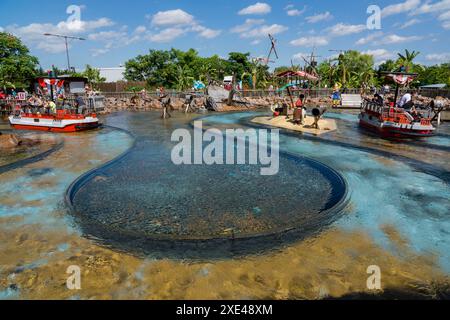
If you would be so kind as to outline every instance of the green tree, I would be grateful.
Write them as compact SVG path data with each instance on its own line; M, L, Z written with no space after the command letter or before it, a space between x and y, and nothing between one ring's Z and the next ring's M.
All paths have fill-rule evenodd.
M328 87L333 87L336 82L338 82L338 71L337 67L333 62L332 60L328 60L324 61L318 65L317 70L321 79L322 83L322 85L326 85Z
M228 73L228 75L235 75L237 79L240 79L244 73L251 73L251 64L249 60L250 54L251 53L249 53L230 52L232 53L229 53L229 57L226 70Z
M415 69L415 66L413 62L414 61L416 57L420 55L420 52L405 50L405 54L398 53L399 59L397 60L397 64L400 68L400 66L404 66L406 68L406 72L413 72L413 69Z
M427 67L419 74L418 80L420 85L443 84L447 84L448 87L450 87L450 62L444 64Z
M190 73L190 72L187 65L183 66L179 65L177 67L177 73L176 80L177 90L179 91L183 91L187 89L192 88L194 80L194 78Z
M28 48L22 43L20 39L10 34L4 32L0 32L0 87L29 87L31 79L35 77L38 73L38 69L39 63L37 58L31 55Z
M85 70L82 74L82 76L87 78L90 85L95 88L97 84L105 82L106 80L105 78L101 77L99 69L93 68L89 65L86 65L86 69Z
M372 55L363 54L359 52L354 50L350 50L342 54L336 59L337 63L337 72L339 76L339 81L343 86L347 86L358 87L370 84L367 82L372 79L374 63L374 59ZM364 78L360 78L359 75L364 75Z
M396 61L392 60L388 60L383 63L379 65L378 70L380 72L391 72L395 71L398 67L398 63Z
M130 81L146 81L149 87L163 86L174 87L176 80L177 70L173 60L173 55L170 51L150 50L149 54L145 55L140 55L137 57L126 62L125 67L126 67L125 78Z

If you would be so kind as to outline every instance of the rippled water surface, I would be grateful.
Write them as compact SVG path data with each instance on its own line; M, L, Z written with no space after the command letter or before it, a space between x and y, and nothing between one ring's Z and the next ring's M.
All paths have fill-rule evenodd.
M327 114L338 122L338 130L320 137L302 136L282 131L280 138L281 163L279 176L264 178L251 166L225 167L173 167L169 160L169 152L174 144L167 138L179 127L189 128L196 115L177 115L171 120L162 121L157 113L122 113L108 116L103 120L106 124L130 131L134 136L110 127L90 132L63 136L63 147L47 157L12 169L0 175L0 299L32 298L97 299L181 299L185 298L216 299L266 298L285 299L320 298L330 295L337 297L366 290L367 270L368 265L379 265L383 272L383 285L400 291L420 287L435 293L436 287L427 289L430 283L440 283L450 276L450 150L450 127L446 124L440 127L437 135L431 139L416 141L392 141L379 139L358 129L356 116L349 114ZM170 250L159 250L157 255L145 249L136 257L130 247L120 248L113 242L130 241L130 233L138 232L140 236L169 235L183 238L222 237L253 235L299 223L303 221L317 221L313 232L272 246L273 238L268 240L269 245L255 255L209 259L208 250L199 262L171 260ZM211 114L203 119L204 128L256 128L248 120L262 113ZM333 198L337 176L345 180L347 202L324 221L319 218ZM67 265L80 265L84 273L84 290L76 295L64 288ZM73 196L78 213L73 219L64 201L66 189L80 176L100 166L87 177ZM132 152L106 167L102 166L128 150ZM188 250L203 250L196 244Z

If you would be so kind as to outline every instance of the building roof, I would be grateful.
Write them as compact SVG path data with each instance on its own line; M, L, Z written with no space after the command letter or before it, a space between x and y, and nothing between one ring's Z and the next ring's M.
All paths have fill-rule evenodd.
M447 87L447 85L445 84L432 84L434 85L429 85L421 86L421 88L425 88L438 89L442 89Z

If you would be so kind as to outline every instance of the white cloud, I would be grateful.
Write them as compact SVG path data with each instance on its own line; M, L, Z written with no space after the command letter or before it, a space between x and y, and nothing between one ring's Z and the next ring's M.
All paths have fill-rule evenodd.
M241 33L246 32L250 30L255 26L260 25L265 23L265 20L263 19L247 19L244 24L240 25L237 26L231 29L231 32L234 33Z
M418 41L422 39L422 37L418 36L401 36L394 34L390 34L374 42L375 45L379 45L396 44L409 42Z
M291 45L296 46L303 46L308 47L321 46L325 46L329 44L329 42L327 38L320 36L316 37L302 37L298 39L291 41Z
M237 14L242 15L262 15L270 13L272 9L270 5L266 3L261 3L259 2L255 4L245 8L238 12L240 13Z
M255 39L257 40L253 40L251 43L251 45L257 45L261 43L261 40L259 39Z
M446 20L450 20L450 11L446 11L448 12L445 12L439 15L438 19L441 21Z
M377 32L371 34L364 38L359 39L356 43L356 45L363 45L367 44L380 45L395 44L404 43L422 40L424 38L420 36L401 36L394 34L385 35L381 32Z
M24 26L14 25L7 26L4 30L22 39L27 45L44 51L48 53L60 53L65 51L65 44L61 39L57 38L44 36L44 33L64 34L71 36L79 36L92 31L114 25L114 22L107 18L100 18L100 19L89 21L68 22L62 21L56 24L46 23L33 23Z
M409 12L415 9L420 5L421 1L422 0L405 0L407 1L401 3L390 5L384 8L381 13L383 17L385 17L398 14L405 13Z
M394 53L389 51L385 49L377 49L373 50L368 50L361 53L366 54L373 56L376 64L380 64L386 61L386 60L393 59L396 57Z
M194 17L186 12L180 9L175 10L161 11L153 15L151 22L153 26L159 27L168 26L175 26L188 25L194 23Z
M438 14L438 20L443 21L442 26L445 30L450 30L450 0L442 0L433 3L430 1L428 1L422 5L415 11L410 13L413 15L426 14Z
M397 26L401 29L405 29L414 25L421 23L421 20L417 19L412 19L402 24L396 24L396 26Z
M431 13L441 12L450 9L450 0L443 0L432 3L429 1L422 5L416 10L412 13L413 15Z
M307 6L304 6L302 10L300 10L296 9L294 5L290 5L285 8L287 15L292 17L299 16L306 12Z
M377 39L383 36L383 32L376 32L370 34L366 37L364 37L360 39L356 42L356 45L364 45L373 42Z
M183 35L187 33L187 30L182 28L167 28L158 33L154 34L152 34L147 37L150 41L160 43L165 43L170 42Z
M243 38L258 38L267 37L268 34L274 35L282 33L288 30L288 27L282 25L274 24L272 25L264 25L260 27L250 30L241 34L242 39Z
M285 26L277 24L267 25L264 24L265 20L263 19L247 19L243 25L239 25L231 29L231 33L239 33L241 38L260 38L265 37L269 34L274 35L282 33L288 30L289 28Z
M99 49L91 49L90 52L91 52L93 57L96 57L107 54L110 50L105 48L101 48Z
M299 16L303 14L304 12L303 10L303 12L297 9L291 9L293 10L288 10L287 13L288 16Z
M119 38L127 35L126 32L116 31L100 31L102 32L95 33L88 35L88 39L94 41L100 41L115 40Z
M135 33L142 34L140 33L145 33L147 30L148 29L144 26L139 26L135 29Z
M204 27L200 25L196 25L192 27L192 29L193 31L198 33L199 36L207 39L211 39L215 38L220 35L222 31L220 30L215 30Z
M293 61L299 61L303 62L304 60L303 61L304 57L306 59L311 56L311 53L307 54L309 53L297 53L292 56Z
M124 47L134 43L142 40L145 33L141 28L136 28L134 32L130 34L127 30L127 26L124 26L118 30L114 30L104 31L89 34L87 37L90 41L96 42L103 43L103 48L98 48L90 50L94 57L106 54L112 49Z
M149 31L142 29L136 31L141 31L146 34L145 38L150 41L161 43L170 42L188 33L192 32L203 38L212 39L220 35L222 31L209 28L199 24L196 20L194 16L180 9L174 9L176 10L161 11L152 16L151 17L151 25L154 27Z
M333 17L330 12L327 12L323 13L307 17L306 16L306 21L309 23L317 23L323 21L327 21L333 18Z
M329 32L331 36L343 36L353 34L360 33L366 30L367 26L363 24L359 25L351 25L340 23L332 27L328 28L328 32Z
M450 53L440 53L438 54L429 54L425 56L426 60L431 62L438 63L445 63L450 62Z

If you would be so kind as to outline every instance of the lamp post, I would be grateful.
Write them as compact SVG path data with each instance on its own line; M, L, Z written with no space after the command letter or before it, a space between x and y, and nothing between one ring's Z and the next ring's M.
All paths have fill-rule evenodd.
M69 53L68 40L69 39L84 41L87 39L85 39L80 37L76 37L64 35L54 34L49 33L45 33L44 36L48 36L52 37L63 38L65 42L66 52L67 59L68 71L70 71L71 70Z

